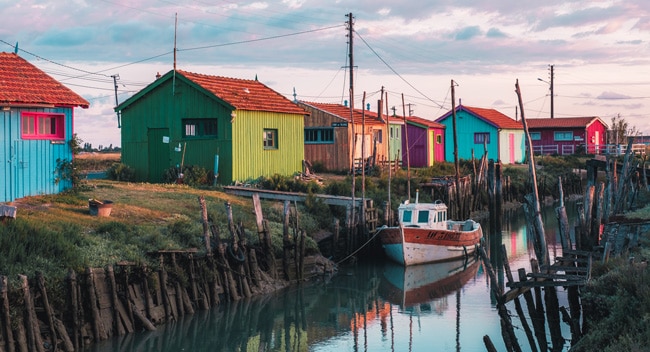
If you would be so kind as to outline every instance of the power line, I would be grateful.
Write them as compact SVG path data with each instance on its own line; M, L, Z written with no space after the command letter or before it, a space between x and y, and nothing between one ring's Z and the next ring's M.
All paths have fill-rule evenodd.
M396 75L404 82L409 86L420 94L427 99L442 108L443 107L429 97L414 86L408 81L404 78L375 51L365 40L359 33L355 31L357 35L371 51L381 61Z
M211 48L229 46L233 45L244 44L275 39L283 38L300 35L308 33L312 33L337 28L343 26L341 25L332 26L316 29L305 31L286 34L254 39L234 42L218 44L190 48L184 49L178 49L178 51L189 51L206 49Z

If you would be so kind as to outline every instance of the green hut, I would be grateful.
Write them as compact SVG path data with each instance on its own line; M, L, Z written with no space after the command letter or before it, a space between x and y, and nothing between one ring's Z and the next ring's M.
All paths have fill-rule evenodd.
M306 111L270 88L256 80L246 80L199 74L173 69L116 107L121 119L122 162L135 170L136 181L162 182L164 174L175 168L180 171L183 166L199 166L214 172L217 183L226 184L277 174L290 175L301 170L304 157L304 116Z

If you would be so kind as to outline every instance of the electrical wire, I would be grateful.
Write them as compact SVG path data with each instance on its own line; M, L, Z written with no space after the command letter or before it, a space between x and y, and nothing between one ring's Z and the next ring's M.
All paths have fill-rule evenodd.
M424 97L433 103L442 108L443 107L418 89L408 81L401 75L390 65L373 49L359 33L355 31L357 35L378 59L383 62L385 66L389 68L393 73L409 86Z

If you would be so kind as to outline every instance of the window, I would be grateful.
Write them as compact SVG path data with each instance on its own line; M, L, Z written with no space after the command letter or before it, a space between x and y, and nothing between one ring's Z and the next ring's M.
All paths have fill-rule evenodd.
M438 134L437 136L436 134L436 143L438 144L442 144L442 135Z
M217 137L217 119L183 119L184 132L183 137L186 138Z
M474 144L489 144L490 142L490 134L488 133L482 132L480 133L474 133Z
M419 211L418 214L418 223L428 223L429 215L429 211L427 210L423 210L425 211Z
M329 144L334 143L334 128L305 128L304 140L305 144Z
M64 126L65 122L65 114L36 113L28 112L30 113L22 113L21 118L21 135L23 139L65 139L65 130Z
M558 131L554 132L554 140L557 141L572 141L573 139L573 132L569 131Z
M382 143L382 139L383 133L382 135L382 130L373 130L373 140L379 143Z
M531 140L541 140L541 132L529 132Z
M403 215L403 217L402 222L407 223L407 222L411 222L412 218L412 211L410 210L404 210Z
M278 144L277 137L278 133L277 129L264 129L263 134L263 143L264 149L278 149Z

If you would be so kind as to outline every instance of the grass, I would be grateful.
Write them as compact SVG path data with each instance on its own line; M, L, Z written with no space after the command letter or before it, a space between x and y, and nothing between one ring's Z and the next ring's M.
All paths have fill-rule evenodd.
M12 281L19 274L31 275L38 270L51 279L63 278L69 269L82 270L86 267L103 267L123 260L148 263L153 266L157 263L148 253L164 249L178 249L197 248L204 251L198 196L205 196L209 214L220 231L221 238L229 238L225 202L232 204L234 222L243 222L246 229L249 245L258 242L251 200L225 194L217 190L201 190L182 185L131 183L103 180L92 180L85 183L75 190L56 195L28 197L17 200L12 204L18 208L16 219L7 221L0 228L0 262L1 274L8 276ZM276 204L263 201L263 210L271 223L272 235L281 238L282 232L281 215ZM90 216L88 202L91 198L114 201L110 217ZM305 208L299 205L301 226L313 226L315 222ZM308 241L307 246L310 251L317 251L316 243Z

